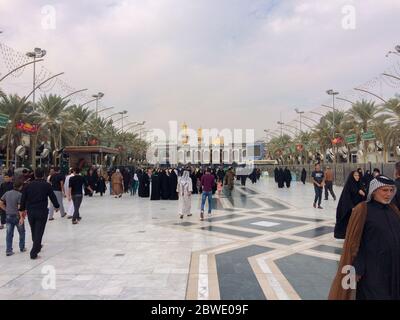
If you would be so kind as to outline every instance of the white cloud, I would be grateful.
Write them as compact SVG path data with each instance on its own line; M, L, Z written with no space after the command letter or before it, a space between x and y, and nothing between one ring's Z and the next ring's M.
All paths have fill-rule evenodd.
M315 0L271 1L208 0L204 1L170 0L161 1L151 0L129 1L93 0L64 2L8 0L0 0L1 29L5 31L0 37L1 41L21 51L26 51L38 46L47 49L46 66L55 72L66 71L65 79L76 88L90 88L91 92L103 91L106 95L102 104L128 110L132 120L146 120L150 126L167 128L168 120L186 121L191 126L215 127L254 128L261 135L264 128L275 127L282 109L285 122L295 117L294 107L313 108L328 98L324 91L332 87L343 92L371 78L385 69L389 61L383 55L397 43L398 18L400 2L385 0L381 1L363 0L319 1ZM341 27L341 6L354 3L357 14L357 29L348 32ZM57 30L43 30L41 26L41 6L51 4L57 9ZM19 89L23 95L31 80L31 70L27 69L23 77L3 84L5 88Z

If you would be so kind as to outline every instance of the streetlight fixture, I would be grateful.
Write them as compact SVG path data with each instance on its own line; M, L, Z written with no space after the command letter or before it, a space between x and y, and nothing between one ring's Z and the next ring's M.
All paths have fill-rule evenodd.
M35 98L36 80L36 69L35 67L36 63L36 59L38 59L42 58L46 55L47 51L40 48L34 48L34 51L28 52L26 54L29 58L33 58L33 94L32 98L33 108L35 108Z
M333 121L332 126L333 124L332 133L332 148L334 148L335 131L335 96L339 94L340 93L333 90L334 89L330 89L325 92L329 95L332 95L333 99L333 103L332 107L333 113ZM335 155L335 163L336 161L336 153Z
M283 135L283 131L282 133L283 130L283 127L284 123L282 121L278 121L277 124L281 126L281 139Z
M121 115L121 123L122 121L121 126L121 131L123 134L123 120L125 113L126 115L128 111L124 110L124 111L118 113Z
M395 51L389 51L386 55L386 57L389 57L390 54L395 54L400 56L400 45L396 45L398 46L395 46Z
M296 113L299 114L300 118L300 132L302 132L302 114L304 114L304 111L301 111L297 108L295 108Z
M104 95L105 94L101 92L98 92L98 93L91 96L96 99L96 119L98 116L98 103L99 99L101 99Z

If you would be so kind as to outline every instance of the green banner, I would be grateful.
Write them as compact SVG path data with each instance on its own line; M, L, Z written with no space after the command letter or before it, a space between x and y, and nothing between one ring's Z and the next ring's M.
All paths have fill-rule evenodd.
M8 124L9 120L9 116L4 114L1 114L0 112L0 128L6 128Z
M375 137L375 133L373 131L369 131L362 134L362 140L365 141L370 140L374 140L376 139Z
M357 138L356 134L352 134L345 137L345 139L346 143L349 144L355 144L357 142Z

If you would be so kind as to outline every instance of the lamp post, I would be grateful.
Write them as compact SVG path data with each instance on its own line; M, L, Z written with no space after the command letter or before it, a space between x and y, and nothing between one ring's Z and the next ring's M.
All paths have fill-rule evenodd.
M332 95L333 102L332 107L333 112L332 125L332 149L335 150L334 146L335 132L336 131L335 126L335 96L339 94L339 92L332 90L334 89L330 89L325 92L329 95ZM336 164L336 152L334 151L335 152L335 156L334 161Z
M44 50L40 48L34 48L34 51L28 52L26 54L28 57L33 58L33 94L32 98L33 108L35 108L35 99L36 81L36 66L35 68L36 63L36 59L38 59L43 58L46 54L46 50Z
M304 113L304 111L301 111L297 108L295 108L296 113L299 114L300 118L300 134L302 131L302 116Z
M122 121L121 126L121 133L123 133L123 119L125 114L127 114L127 111L125 110L121 112L118 113L121 115L121 123Z
M399 55L400 57L400 45L396 45L398 46L395 46L395 51L389 51L386 55L386 57L389 57L390 53L391 54Z
M283 134L282 130L283 132L283 127L284 123L282 121L278 121L277 124L279 124L281 127L281 139L283 135Z
M101 92L97 92L99 93L92 95L92 97L96 99L96 120L98 116L98 103L99 99L101 99L104 95L105 94Z

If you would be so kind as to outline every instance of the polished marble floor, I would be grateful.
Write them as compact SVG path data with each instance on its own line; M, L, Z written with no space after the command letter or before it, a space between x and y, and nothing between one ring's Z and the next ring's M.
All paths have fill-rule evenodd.
M178 218L178 201L152 201L126 195L121 200L108 196L103 197L85 198L81 210L83 219L79 225L72 225L71 221L57 215L54 221L48 222L41 259L33 261L29 259L29 254L17 252L17 233L14 238L14 248L16 255L5 257L5 229L0 231L0 299L237 299L326 299L341 251L341 244L334 241L332 233L334 222L336 203L331 199L322 203L323 210L312 208L313 196L313 186L294 182L290 189L278 189L272 179L262 178L256 185L248 181L246 188L236 184L233 194L216 196L213 202L214 210L212 215L203 221L199 220L200 196L195 194L192 198L193 217ZM27 246L31 245L29 229L27 225ZM340 196L341 189L336 186L335 191Z

